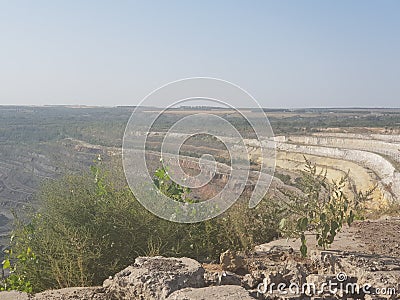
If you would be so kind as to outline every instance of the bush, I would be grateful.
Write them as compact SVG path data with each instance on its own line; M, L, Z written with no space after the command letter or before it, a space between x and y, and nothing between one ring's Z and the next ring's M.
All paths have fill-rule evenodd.
M47 182L42 188L38 196L40 207L39 211L31 216L29 224L17 219L14 230L14 238L11 244L14 253L20 253L29 248L35 255L36 264L21 264L15 270L15 275L25 275L24 279L31 284L33 292L54 288L97 285L101 284L104 279L114 274L133 262L136 257L145 255L186 256L202 261L217 259L222 252L228 249L243 250L251 249L254 245L267 242L275 236L279 220L275 206L265 199L256 209L249 209L245 200L239 201L230 209L218 218L195 224L179 224L160 219L146 210L133 196L125 181L121 167L118 165L113 167L95 166L87 174L66 176L58 180ZM17 256L12 258L18 263Z
M332 242L344 223L352 223L355 211L362 196L356 197L356 203L349 200L343 191L346 183L346 178L336 183L327 182L325 174L317 172L315 166L306 160L306 169L297 183L302 192L294 194L283 190L285 199L264 199L255 209L249 209L246 197L241 198L226 212L217 218L194 224L178 224L161 219L149 212L135 199L127 185L120 166L93 166L87 174L66 176L58 180L47 182L39 193L40 210L31 216L29 223L16 219L11 249L5 265L13 271L6 288L37 292L47 289L81 286L100 285L103 280L131 264L137 256L186 256L202 261L215 261L224 250L248 250L259 244L269 242L280 232L286 235L302 238L301 252L305 255L307 251L305 231L314 233L319 246L326 247ZM190 190L182 188L171 182L165 169L158 169L155 174L155 183L166 193L178 201L191 202Z

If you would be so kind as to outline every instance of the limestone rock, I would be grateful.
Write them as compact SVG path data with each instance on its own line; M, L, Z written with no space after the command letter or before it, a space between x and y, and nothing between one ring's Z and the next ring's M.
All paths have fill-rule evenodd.
M241 276L229 271L225 271L221 273L220 285L239 285L239 287L242 283L242 279Z
M8 292L0 292L0 300L28 300L33 299L26 293L19 292L13 291L9 291L11 292L6 291Z
M74 288L67 288L56 290L51 290L40 293L35 295L35 297L31 300L61 300L72 299L87 300L98 299L100 300L107 299L103 293L103 289L99 287L76 287Z
M252 275L250 274L246 274L242 279L242 286L246 288L248 290L256 289L258 285L258 284L262 282L261 278L256 278Z
M273 241L268 243L255 246L255 248L254 249L256 253L280 253L278 254L284 253L286 252L290 254L294 252L294 250L292 246L290 245L285 245L275 244Z
M136 259L134 265L128 267L115 275L113 279L106 280L104 287L108 296L112 299L129 299L133 300L138 299L154 300L165 299L172 293L177 290L190 287L199 288L204 286L204 270L198 262L192 259L186 258L166 258L158 256L159 257L140 257Z
M207 270L204 276L205 280L205 285L208 286L229 285L242 285L242 276L239 275L232 272L227 271L217 272L209 272Z
M223 299L233 299L250 300L254 300L254 298L250 296L249 292L243 288L239 286L232 286L226 285L224 286L215 286L203 288L188 288L177 291L171 294L167 299L170 300L200 300Z

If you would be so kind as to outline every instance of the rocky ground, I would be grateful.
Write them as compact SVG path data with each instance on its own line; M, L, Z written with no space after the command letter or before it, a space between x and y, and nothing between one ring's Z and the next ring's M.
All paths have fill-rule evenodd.
M246 255L228 251L221 255L220 264L203 264L188 258L140 257L130 266L104 281L103 287L91 287L70 288L45 292L33 295L15 292L0 292L0 300L97 299L101 300L124 299L167 299L171 300L230 299L381 299L400 299L400 250L399 246L400 230L400 218L384 217L378 220L357 222L351 227L343 230L329 250L321 250L313 247L312 239L309 240L309 257L303 259L297 251L299 245L298 241L286 240L278 240L256 247L254 252Z

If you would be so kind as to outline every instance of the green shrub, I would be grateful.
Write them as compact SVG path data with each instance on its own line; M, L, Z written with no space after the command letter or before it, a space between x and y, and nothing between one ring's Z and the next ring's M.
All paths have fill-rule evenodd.
M361 205L360 201L366 201L372 192L360 193L351 201L345 191L348 181L348 175L342 178L338 181L328 182L326 175L326 171L317 172L316 165L305 158L306 164L305 169L297 182L297 187L301 189L302 194L285 192L287 199L282 201L282 205L286 208L287 216L280 221L280 230L284 235L297 237L301 239L301 246L300 250L303 256L307 256L307 250L306 231L315 236L317 245L325 249L333 242L336 236L345 223L349 225L354 221L355 215L359 212Z
M2 269L10 272L9 276L2 281L0 281L0 291L10 291L14 290L28 293L32 293L32 287L31 283L27 278L26 270L30 267L38 263L38 259L29 246L26 250L14 256L12 250L7 250L6 255L7 253L6 259L2 263ZM9 258L15 256L16 260L14 262Z
M39 195L40 209L29 218L29 224L16 219L10 252L4 265L13 268L7 284L0 287L36 292L52 288L98 285L107 277L114 274L133 262L137 256L161 255L166 256L186 256L202 261L216 260L222 252L228 249L235 250L248 250L259 244L270 241L280 233L301 238L302 242L301 252L306 256L307 250L305 232L315 233L317 245L325 248L332 242L344 223L350 224L354 218L354 213L360 206L359 202L363 194L358 194L356 203L349 200L344 192L346 177L338 182L328 182L324 173L317 173L315 165L306 160L306 169L296 183L302 192L294 194L282 189L284 199L264 199L255 209L249 209L246 196L242 197L227 211L217 218L194 224L182 224L166 221L150 213L135 199L127 185L120 165L93 166L87 174L65 176L58 180L47 182L42 188ZM191 202L190 191L179 186L171 181L165 168L156 170L154 180L160 190L176 200Z
M99 285L105 279L131 264L137 256L157 255L172 256L187 256L201 261L216 260L222 252L228 249L244 250L251 249L254 245L267 242L275 236L279 222L275 205L265 200L255 209L249 209L245 199L240 200L226 212L217 218L196 224L182 224L170 222L159 218L149 212L135 199L127 185L120 166L95 166L86 174L66 176L58 180L47 182L42 188L38 196L40 209L29 218L29 224L17 219L13 233L15 237L10 245L14 253L20 253L29 248L35 253L37 264L21 264L14 274L25 276L25 280L31 284L33 292L54 288L77 286ZM178 188L179 200L189 192ZM158 174L158 180L165 180L163 174ZM165 187L167 192L175 193L171 189ZM18 257L10 257L18 261Z

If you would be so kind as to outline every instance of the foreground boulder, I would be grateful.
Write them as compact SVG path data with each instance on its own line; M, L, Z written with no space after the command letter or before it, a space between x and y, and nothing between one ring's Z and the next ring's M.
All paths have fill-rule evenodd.
M5 291L7 292L0 292L0 300L29 300L31 299L29 295L25 293L13 291L9 291L11 292Z
M64 300L70 299L89 300L98 299L100 300L107 299L105 294L103 293L103 289L100 287L76 287L72 288L67 288L56 290L51 290L36 294L32 300Z
M112 278L105 280L103 287L84 287L68 288L56 290L51 290L33 295L17 292L0 292L0 300L70 300L74 299L78 300L116 300L120 299L139 300L158 300L165 299L172 293L180 289L189 288L200 288L204 287L204 270L200 263L192 259L186 258L166 258L160 257L140 257L136 259L134 264L126 268L117 274Z
M231 299L250 300L254 300L254 298L250 296L249 292L239 286L224 285L226 286L211 286L211 287L192 289L194 288L188 288L177 291L171 294L167 299L170 300L200 300L223 299Z
M138 257L133 265L126 268L115 275L113 279L106 280L104 283L105 292L110 299L129 299L133 300L138 299L155 300L166 299L172 293L178 290L186 288L197 288L204 287L204 270L200 263L192 259L186 258L143 257Z

